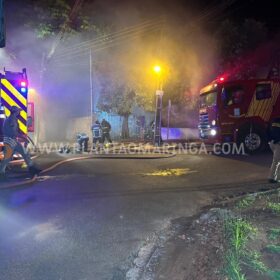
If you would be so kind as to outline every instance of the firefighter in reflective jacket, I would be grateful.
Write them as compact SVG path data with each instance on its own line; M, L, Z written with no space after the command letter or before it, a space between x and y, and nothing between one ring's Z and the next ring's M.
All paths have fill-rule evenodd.
M5 177L5 173L8 163L12 160L15 153L19 153L22 157L29 168L29 172L33 175L38 174L42 171L35 167L27 151L17 139L18 138L24 138L20 135L18 121L17 117L19 116L21 109L13 105L10 109L11 113L9 117L5 119L3 124L4 148L4 158L0 164L0 177Z
M2 129L3 125L3 124L6 118L4 106L0 104L0 142L3 142L3 130L2 132L3 128Z
M104 119L103 119L101 123L102 135L102 143L104 143L107 138L108 143L112 143L111 137L110 136L111 126L109 122Z
M273 152L273 160L270 171L269 180L270 183L275 183L279 182L280 178L280 117L275 119L274 119L271 125L270 129L269 138L270 142L269 143L270 147Z
M98 143L102 143L102 130L100 122L97 119L95 123L92 127L93 142L93 146L94 150L96 148Z
M89 138L87 134L85 133L78 133L76 137L77 137L78 147L77 152L88 152L88 144Z

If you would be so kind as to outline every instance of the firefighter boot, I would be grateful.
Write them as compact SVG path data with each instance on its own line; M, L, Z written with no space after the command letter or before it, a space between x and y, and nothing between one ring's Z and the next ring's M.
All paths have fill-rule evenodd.
M0 181L4 181L7 180L7 177L5 172L0 172Z
M34 166L30 166L29 169L29 173L32 175L38 175L42 170Z

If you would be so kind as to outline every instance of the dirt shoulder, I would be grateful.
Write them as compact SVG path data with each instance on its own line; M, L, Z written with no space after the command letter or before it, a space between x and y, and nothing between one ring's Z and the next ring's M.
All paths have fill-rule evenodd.
M203 280L252 280L263 280L267 279L280 280L280 188L275 190L251 194L238 199L232 199L220 204L213 208L206 210L199 215L191 218L173 220L171 225L173 232L172 236L155 250L144 270L141 279Z

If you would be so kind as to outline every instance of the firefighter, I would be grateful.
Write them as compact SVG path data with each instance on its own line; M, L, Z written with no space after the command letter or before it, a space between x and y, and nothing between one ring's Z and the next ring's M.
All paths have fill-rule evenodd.
M0 104L0 142L3 142L3 134L2 130L3 124L6 118L5 113L4 106Z
M86 133L78 133L77 136L77 141L79 146L77 151L80 152L88 152L88 144L89 138Z
M273 152L273 160L270 171L269 180L270 183L275 183L279 182L280 178L280 129L280 117L273 119L270 129L269 138L270 141L269 144L270 147Z
M17 139L18 138L24 138L19 132L19 126L17 117L19 116L21 109L13 105L10 109L11 115L7 118L6 118L3 124L4 147L4 158L0 164L0 177L5 177L5 173L8 163L12 160L15 153L19 153L22 157L27 165L30 173L33 175L40 174L41 170L35 167L27 151Z
M107 138L108 143L112 143L111 137L110 136L111 126L109 122L104 119L103 119L101 123L102 135L102 143L104 143Z
M100 120L96 120L95 124L92 127L93 143L93 149L94 149L98 146L96 145L102 142L102 130L101 125L99 121Z

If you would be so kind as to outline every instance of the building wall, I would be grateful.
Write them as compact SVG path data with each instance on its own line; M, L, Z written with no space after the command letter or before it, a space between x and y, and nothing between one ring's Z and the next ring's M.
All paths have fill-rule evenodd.
M83 117L81 118L76 118L71 120L68 125L66 140L69 141L75 141L77 132L83 132L87 133L90 137L92 136L91 129L90 130L91 124L89 117ZM169 140L178 140L182 139L183 140L198 139L198 130L191 128L170 128L169 133ZM104 113L99 115L98 119L100 121L104 118L109 121L112 127L111 135L112 139L116 141L121 139L121 134L122 124L123 118L117 115L109 115ZM130 138L132 140L143 140L143 135L137 125L137 118L134 116L130 116L129 120ZM163 127L162 130L162 136L163 140L167 140L167 128ZM150 119L146 118L146 124L148 126Z
M82 117L78 118L73 118L69 120L67 128L66 139L67 141L71 141L75 140L76 134L79 132L85 132L91 137L92 134L91 129L91 124L90 117ZM131 115L129 118L129 125L130 139L139 140L143 140L144 134L143 136L143 131L144 127L148 125L151 121L151 116L144 116L140 117ZM97 118L101 122L103 118L107 120L111 125L112 128L111 133L111 138L114 140L120 140L121 138L123 118L122 116L112 114L108 114L104 112L97 112L94 117L94 123Z

